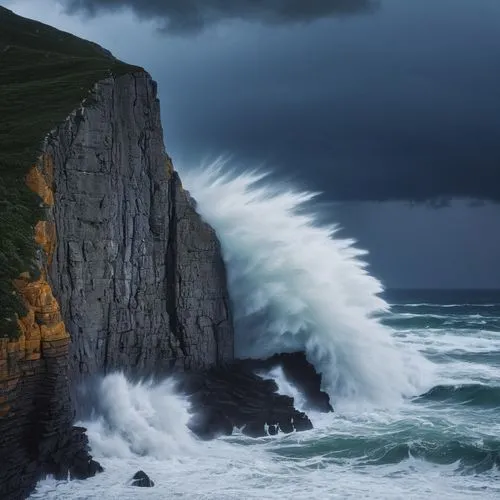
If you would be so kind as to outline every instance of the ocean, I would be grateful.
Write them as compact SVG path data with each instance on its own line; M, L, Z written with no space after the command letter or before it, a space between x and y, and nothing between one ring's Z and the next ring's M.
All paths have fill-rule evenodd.
M314 211L312 194L298 192L287 186L266 183L266 178L255 173L222 175L219 166L183 175L185 184L197 201L199 211L220 235L235 315L236 353L241 356L265 356L281 350L305 349L310 362L323 374L323 389L328 392L336 412L329 414L310 414L314 430L252 439L238 433L211 441L198 441L188 430L189 402L174 390L173 382L131 384L122 374L111 374L102 380L98 395L106 411L86 423L94 456L104 466L105 472L85 481L43 479L31 499L48 499L258 499L366 498L373 499L500 499L500 291L448 290L385 290L370 274L353 242L336 238L337 227L320 225ZM280 392L293 396L299 409L301 396L279 370L267 375L277 381ZM137 470L144 470L156 483L153 488L133 488L128 481Z

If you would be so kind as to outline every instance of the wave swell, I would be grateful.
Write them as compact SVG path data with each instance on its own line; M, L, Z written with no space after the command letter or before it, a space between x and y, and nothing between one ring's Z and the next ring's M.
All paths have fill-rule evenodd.
M493 408L500 407L500 387L474 383L475 384L447 385L439 385L434 387L426 393L419 397L417 400L448 402L457 403L467 405Z

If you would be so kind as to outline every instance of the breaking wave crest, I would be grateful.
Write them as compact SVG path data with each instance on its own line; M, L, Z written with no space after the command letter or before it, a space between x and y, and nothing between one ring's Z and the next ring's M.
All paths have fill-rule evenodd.
M254 171L240 173L228 172L225 161L219 160L205 168L182 172L184 184L196 201L198 211L216 231L220 239L228 273L229 287L234 310L236 334L236 354L241 357L265 357L275 353L305 349L309 360L323 376L323 386L336 404L343 401L388 404L419 392L428 365L421 355L402 350L396 346L389 330L374 317L389 308L379 294L383 290L380 282L368 273L361 257L366 253L354 247L354 240L336 238L337 226L319 224L318 215L309 210L314 194L271 183L265 174Z

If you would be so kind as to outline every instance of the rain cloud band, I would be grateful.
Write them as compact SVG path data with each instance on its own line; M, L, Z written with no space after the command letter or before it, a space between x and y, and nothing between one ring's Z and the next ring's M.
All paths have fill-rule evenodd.
M70 0L62 0L70 12L85 12L91 15L95 15L100 11L130 8L140 17L159 20L160 24L167 32L181 34L201 30L207 26L212 25L225 20L240 19L269 24L282 24L308 22L321 18L369 11L377 6L376 0L224 0Z

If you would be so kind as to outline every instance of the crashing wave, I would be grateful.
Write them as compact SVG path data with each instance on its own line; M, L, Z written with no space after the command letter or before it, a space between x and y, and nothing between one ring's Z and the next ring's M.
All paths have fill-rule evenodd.
M365 262L360 258L367 253L356 248L353 240L337 238L338 226L319 224L317 215L308 209L315 194L273 184L264 173L253 171L238 173L228 171L226 161L219 160L205 168L182 172L185 186L196 200L199 212L218 233L227 267L230 292L234 309L236 336L236 355L243 357L266 357L278 352L305 350L309 360L323 376L323 387L334 401L362 401L387 404L418 393L426 363L422 356L397 348L388 328L380 324L376 316L388 309L388 305L379 295L382 290L381 283L367 272Z

